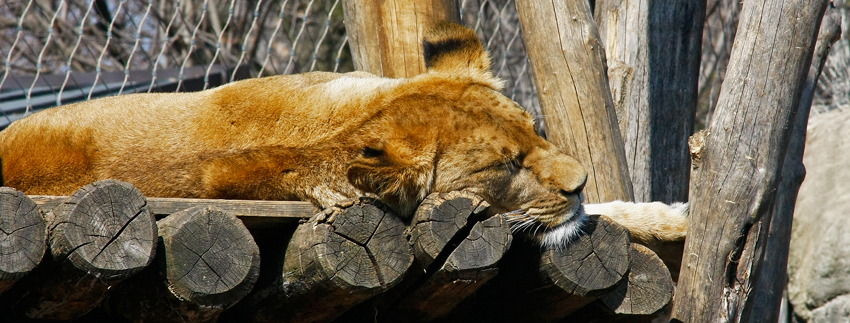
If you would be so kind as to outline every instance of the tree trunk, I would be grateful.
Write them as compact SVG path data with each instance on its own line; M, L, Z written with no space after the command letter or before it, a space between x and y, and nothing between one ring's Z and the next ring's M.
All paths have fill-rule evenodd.
M37 205L31 200L24 193L8 187L1 187L0 192L0 294L12 287L14 283L34 269L41 261L45 253L47 236L46 223Z
M581 162L589 171L588 181L584 191L590 204L618 200L633 200L632 185L606 73L604 52L587 1L545 1L517 0L516 4L547 127L548 139L566 153Z
M260 261L259 250L248 230L235 216L214 208L200 206L175 213L157 222L161 241L160 254L155 265L122 283L110 297L107 303L110 312L123 316L130 322L214 322L223 310L234 304L248 294L258 277Z
M423 57L422 41L424 32L434 23L445 20L456 23L460 21L457 2L453 0L389 0L385 1L365 0L344 0L345 25L356 70L368 72L380 76L395 78L410 77L424 73L426 69Z
M596 3L595 18L607 58L609 80L625 148L625 152L636 201L642 202L659 201L667 203L687 200L690 169L687 139L692 133L696 108L703 24L706 5L704 0L654 1L601 0Z
M763 270L755 286L754 306L748 316L750 321L776 322L778 318L778 311L788 279L787 272L788 259L794 210L799 189L806 174L806 170L803 164L803 156L805 145L808 120L815 89L823 67L831 47L841 37L841 15L835 8L827 9L820 27L814 54L794 121L787 152L784 158L784 162L777 192L777 200L770 216L769 229L763 225L759 226L763 235L767 229L766 249L762 254Z
M828 2L793 0L787 1L745 2L741 13L738 33L725 82L700 161L694 161L690 195L691 211L682 269L674 302L673 318L685 322L721 322L749 320L741 316L755 306L752 291L756 284L751 278L761 275L764 248L757 248L767 238L756 226L760 220L768 226L776 195L779 176L786 153L793 118L798 106L811 61L819 24Z

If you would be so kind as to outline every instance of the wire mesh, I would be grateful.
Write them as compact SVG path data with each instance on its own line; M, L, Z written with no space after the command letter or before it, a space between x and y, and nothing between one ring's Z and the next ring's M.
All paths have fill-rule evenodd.
M0 1L0 54L3 64L0 86L0 127L36 110L111 95L141 92L195 91L246 78L314 71L348 72L354 70L344 26L341 0L34 0L15 1ZM507 80L505 94L538 115L539 108L513 0L462 0L460 5L464 24L474 28L492 54L494 73Z

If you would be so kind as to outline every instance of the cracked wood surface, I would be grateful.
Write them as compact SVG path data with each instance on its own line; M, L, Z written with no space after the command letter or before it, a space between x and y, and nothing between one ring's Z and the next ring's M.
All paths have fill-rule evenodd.
M155 253L157 229L154 218L147 208L144 196L129 184L113 180L104 180L86 186L77 191L53 211L54 217L48 224L50 253L36 269L3 295L0 303L8 307L6 312L12 317L36 319L68 320L80 317L99 305L111 289L128 277L141 271L151 263Z
M37 205L22 192L3 186L0 190L0 294L12 287L15 282L34 269L40 262L45 253L47 236L46 223Z
M259 250L250 233L235 216L221 210L206 206L199 206L170 215L157 223L162 244L156 264L122 284L110 297L107 305L110 312L121 315L133 322L214 322L224 310L240 300L250 292L259 275L260 257Z
M412 251L404 235L405 227L401 220L379 201L365 197L349 201L318 214L298 227L287 245L282 265L274 267L279 278L267 286L258 286L256 294L250 295L246 305L235 310L238 316L259 322L329 322L354 306L389 289L401 281L413 261Z

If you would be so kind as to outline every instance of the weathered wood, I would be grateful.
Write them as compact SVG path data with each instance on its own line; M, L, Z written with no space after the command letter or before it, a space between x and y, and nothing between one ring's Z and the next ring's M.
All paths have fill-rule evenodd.
M498 273L497 264L510 246L512 239L510 228L505 219L500 216L487 217L489 204L477 195L467 192L452 192L443 194L432 194L425 199L416 212L411 238L417 263L424 271L413 270L409 276L417 281L395 302L395 308L390 310L384 315L388 321L404 322L432 320L447 314L465 299Z
M53 210L54 218L48 223L51 257L46 257L43 263L4 294L0 303L8 306L10 315L36 319L69 320L81 316L98 305L111 289L126 278L143 270L152 260L155 253L157 231L154 218L148 210L144 196L130 184L113 180L104 180L86 186L77 191L64 203Z
M435 23L441 21L460 22L457 0L388 0L384 1L364 0L344 0L343 4L346 28L355 68L360 71L365 71L376 75L395 78L410 77L424 73L426 69L423 58L422 40L424 32Z
M630 265L628 279L620 284L615 290L601 298L602 302L615 314L634 315L648 315L657 312L670 303L673 293L673 284L670 273L659 257L651 250L645 246L633 243L629 255L629 261Z
M590 171L584 191L590 204L618 200L633 200L632 185L606 73L604 52L587 1L545 1L517 0L516 4L529 57L547 127L548 139L567 154L576 159Z
M687 140L693 131L696 110L703 24L706 8L706 0L650 1L597 0L594 15L607 58L609 80L618 118L636 201L646 202L657 201L669 203L687 200L690 168Z
M377 200L365 197L325 210L298 227L289 242L282 266L278 266L278 278L268 286L259 286L246 302L228 314L229 318L238 317L258 322L326 322L332 320L350 308L390 288L399 282L414 260L412 250L404 235L405 227L399 218L387 207Z
M214 322L223 311L247 295L258 278L260 262L259 249L247 229L235 216L215 208L199 206L173 214L157 222L161 241L160 254L154 266L123 283L107 302L110 312L123 315L127 320L134 322Z
M460 305L456 321L503 321L526 322L552 322L561 320L573 312L613 290L628 271L630 244L628 230L602 216L591 216L583 230L585 234L564 247L544 250L535 242L517 239L499 265L499 274L477 292L475 297Z
M785 156L778 188L776 201L769 224L769 229L762 225L758 228L767 231L766 248L763 253L763 270L757 278L753 310L744 314L751 321L776 322L779 317L778 309L782 300L784 289L776 288L776 285L784 285L788 280L787 270L793 218L798 192L807 172L803 163L803 155L805 147L808 120L817 83L831 47L841 37L841 15L836 8L829 8L824 15L819 31L812 62L806 80L794 121L787 152Z
M276 227L295 224L302 220L308 219L320 210L311 203L300 201L264 201L242 200L206 199L174 198L163 198L147 197L149 211L159 218L163 218L169 215L195 206L208 207L214 207L237 216L250 229ZM50 211L68 199L64 196L53 196L33 195L29 197L46 213Z
M47 246L46 242L47 236L46 224L36 204L31 200L24 193L8 187L1 187L0 192L0 294L9 289L18 280L35 268L41 261Z
M694 164L690 193L691 209L684 261L674 302L673 318L685 322L721 322L749 320L743 315L761 305L753 302L754 278L761 275L764 248L759 248L767 237L759 227L770 223L770 213L774 206L779 175L786 154L791 125L810 66L819 24L828 2L822 1L791 0L787 1L744 1L738 32L728 72L700 162ZM776 284L773 288L783 289L784 284Z

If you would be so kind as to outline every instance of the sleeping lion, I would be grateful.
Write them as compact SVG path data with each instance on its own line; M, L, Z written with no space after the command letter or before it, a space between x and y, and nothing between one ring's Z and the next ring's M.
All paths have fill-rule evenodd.
M581 206L587 174L584 166L536 134L532 117L518 105L500 93L503 82L490 72L490 59L473 31L452 23L439 23L427 34L423 45L428 73L405 79L384 78L361 72L341 74L320 72L249 79L194 93L134 94L100 99L48 109L16 122L0 133L3 184L31 194L67 195L94 181L112 178L132 183L147 196L168 197L276 200L305 200L325 209L342 200L365 195L377 196L407 220L428 193L467 190L482 196L495 212L505 213L514 228L549 246L564 244L579 231L586 212L606 214L629 229L634 241L647 243L684 240L686 230L685 205L616 203Z

